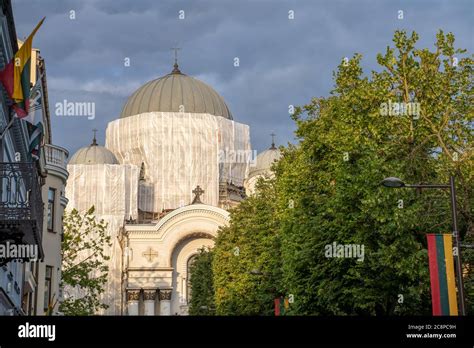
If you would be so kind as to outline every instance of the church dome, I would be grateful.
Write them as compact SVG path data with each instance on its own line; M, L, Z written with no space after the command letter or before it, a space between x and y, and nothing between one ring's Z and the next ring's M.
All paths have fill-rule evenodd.
M119 164L118 160L112 152L106 148L97 144L95 137L94 138L92 144L86 147L79 149L69 160L68 164L72 165L85 164Z
M260 174L270 171L271 167L274 162L279 160L281 156L280 150L276 148L273 143L272 146L268 149L259 154L256 159L256 166L250 167L249 173L249 177Z
M130 96L122 110L120 118L123 118L143 113L152 112L175 112L198 113L207 113L216 116L221 116L231 120L233 119L232 115L224 100L213 88L202 82L194 78L181 73L176 62L173 71L169 74L154 80L148 82L138 89ZM185 109L180 109L181 104Z

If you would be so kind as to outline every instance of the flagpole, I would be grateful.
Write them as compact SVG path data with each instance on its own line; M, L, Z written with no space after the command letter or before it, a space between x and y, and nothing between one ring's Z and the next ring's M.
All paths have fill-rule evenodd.
M3 140L3 138L6 132L9 130L13 123L15 118L16 117L12 116L10 121L0 135L0 140Z

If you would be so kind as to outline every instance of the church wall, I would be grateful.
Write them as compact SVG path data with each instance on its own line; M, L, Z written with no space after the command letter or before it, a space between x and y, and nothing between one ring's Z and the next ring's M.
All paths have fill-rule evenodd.
M181 221L177 221L168 227L168 230L154 233L135 233L130 237L128 266L131 268L138 268L142 267L151 268L156 268L161 267L168 268L172 267L172 253L178 243L192 236L200 236L204 235L210 238L217 236L217 227L214 221L210 221L207 217L198 217L194 216L191 218L185 219ZM150 251L157 256L148 257L147 255Z
M116 315L121 315L122 295L121 283L122 273L122 250L120 245L119 236L125 220L131 217L136 219L138 215L137 206L137 196L139 171L138 167L131 165L120 165L97 164L93 165L68 165L69 177L66 192L69 202L66 210L70 211L75 208L82 213L86 211L93 205L95 206L95 215L97 220L103 219L108 224L106 233L111 237L111 247L106 250L106 255L110 256L108 280L103 294L102 301L108 304L109 308L99 314ZM76 296L80 295L69 288L69 293Z
M216 207L200 204L195 204L177 209L166 216L155 225L126 225L124 233L128 247L125 253L124 269L126 273L125 291L140 292L140 296L138 314L144 314L143 299L144 291L162 291L171 290L170 302L165 303L170 314L187 314L186 282L187 274L186 264L190 257L196 254L202 246L213 247L214 239L220 226L227 225L229 216L228 212ZM156 315L162 312L161 301L157 299L155 311ZM128 307L126 302L123 307Z

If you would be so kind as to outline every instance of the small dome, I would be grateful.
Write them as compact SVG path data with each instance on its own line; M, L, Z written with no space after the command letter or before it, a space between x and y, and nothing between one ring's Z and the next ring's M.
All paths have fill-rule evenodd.
M270 171L271 167L274 162L279 160L281 156L280 150L272 144L272 147L262 152L257 156L256 161L256 166L252 167L251 165L249 172L249 177L250 177Z
M123 118L147 112L174 112L197 113L208 113L215 116L221 116L231 120L233 119L232 115L223 98L212 88L206 84L194 78L181 73L175 62L174 70L169 74L154 80L150 81L138 89L130 96L122 110L120 118Z
M69 160L68 164L72 165L83 164L119 164L118 160L112 152L106 148L97 144L95 137L94 138L92 144L86 147L79 149Z

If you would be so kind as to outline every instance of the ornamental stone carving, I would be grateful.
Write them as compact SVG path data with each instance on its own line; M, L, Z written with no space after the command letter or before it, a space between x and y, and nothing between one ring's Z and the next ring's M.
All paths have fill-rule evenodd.
M156 289L147 289L149 290L144 290L144 301L154 301L156 298Z
M140 290L127 290L127 301L138 301L140 296Z
M171 296L172 290L170 289L160 289L159 292L159 300L162 301L169 301L171 300Z

